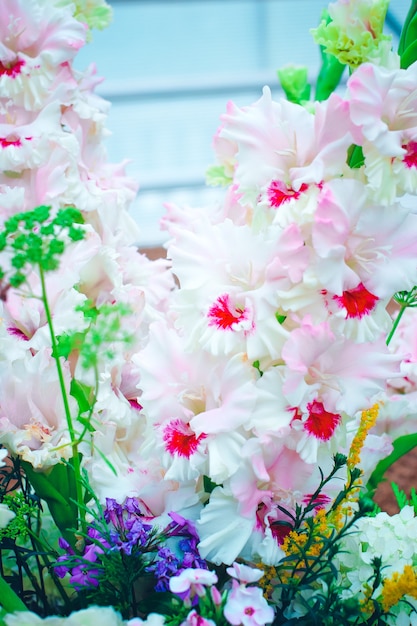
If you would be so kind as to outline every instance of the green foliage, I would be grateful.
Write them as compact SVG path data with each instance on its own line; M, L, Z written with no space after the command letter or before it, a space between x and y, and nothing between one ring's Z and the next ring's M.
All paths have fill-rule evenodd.
M78 508L73 499L76 493L75 484L75 477L74 470L72 465L73 461L71 460L67 463L57 464L50 469L48 473L35 471L30 463L22 461L22 466L29 481L35 491L37 496L46 502L53 518L58 528L69 543L74 544L75 539L72 530L77 528L78 522Z
M414 514L417 515L417 494L416 490L413 486L410 491L410 498L408 498L404 490L401 490L398 485L394 482L392 482L391 485L394 494L398 505L401 511L405 506L412 506L414 509Z
M334 626L353 624L377 624L382 611L379 603L370 599L381 582L381 573L382 565L380 559L375 559L373 564L373 573L368 582L369 601L364 612L364 606L360 604L359 596L345 598L340 587L339 570L334 562L343 549L341 541L355 530L355 524L357 520L373 511L375 504L356 496L361 472L357 467L348 473L348 480L328 511L320 507L320 495L324 487L348 461L345 456L339 454L334 457L334 467L326 478L321 471L321 480L317 489L311 496L305 507L297 506L294 515L280 506L281 511L287 515L291 529L282 543L285 555L276 566L266 569L266 573L261 583L270 602L279 607L273 624L285 626L292 624L309 626L314 624ZM354 501L355 506L349 506Z
M15 517L11 520L5 528L0 528L0 540L6 537L13 540L19 539L24 540L27 538L29 530L28 525L28 521L31 518L35 519L39 512L38 504L32 500L28 500L22 492L14 491L13 493L5 495L2 501L11 511L15 513Z
M83 331L77 331L61 335L57 339L57 355L67 358L74 351L78 351L82 367L88 369L97 367L100 358L106 358L112 360L115 356L115 344L121 344L127 347L133 342L133 334L124 329L122 319L133 312L129 306L121 302L114 304L105 303L97 307L88 299L83 305L78 306L76 310L82 312L89 326Z
M383 479L385 474L389 467L407 453L417 446L417 433L411 433L413 434L404 435L396 439L393 443L393 450L390 455L380 461L371 475L367 484L367 489L372 493Z
M393 298L395 302L400 305L400 309L395 319L392 327L390 332L387 337L386 343L388 346L397 328L406 309L407 308L415 308L417 305L417 286L415 286L409 291L401 291L396 293Z
M410 7L403 26L400 38L398 53L401 59L401 67L404 69L408 67L417 60L417 0L412 0Z
M29 271L35 266L39 266L41 270L45 272L57 269L59 265L59 258L64 252L67 243L79 241L84 238L84 230L80 225L84 222L81 213L72 206L58 211L55 217L51 218L51 207L42 205L31 211L19 213L5 221L3 230L0 234L0 252L9 253L11 269L7 270L0 268L0 277L4 280L7 275L9 287L18 288L26 281Z

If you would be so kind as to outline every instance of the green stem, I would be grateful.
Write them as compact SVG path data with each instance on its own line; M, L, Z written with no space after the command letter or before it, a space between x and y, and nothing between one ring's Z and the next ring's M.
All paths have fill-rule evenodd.
M403 306L402 306L394 322L390 332L387 337L386 342L387 347L391 341L394 334L405 311L407 307L407 305Z
M52 344L52 353L55 360L63 403L72 450L72 465L75 477L75 485L77 509L81 519L83 528L85 524L85 511L82 505L83 499L81 467L79 455L77 438L73 424L63 372L58 352L58 347L52 321L52 317L47 297L45 277L41 264L39 264L39 270L42 292L42 299Z
M3 577L0 577L0 603L3 608L8 612L23 611L28 611L26 606L21 599L13 590Z

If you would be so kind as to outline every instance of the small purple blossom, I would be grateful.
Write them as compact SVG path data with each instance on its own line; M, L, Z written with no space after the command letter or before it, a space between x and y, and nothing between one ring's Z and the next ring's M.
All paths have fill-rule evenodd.
M98 568L96 569L92 569L84 563L79 563L81 564L73 568L71 573L70 582L78 592L79 591L84 588L93 587L98 587L100 575L103 573L103 570Z
M171 549L166 546L158 550L157 555L153 563L145 569L147 571L153 573L157 580L155 587L156 591L160 592L169 590L169 581L171 577L177 576L185 570L192 569L208 570L205 560L201 558L197 546L200 540L194 524L177 513L171 511L169 515L173 521L163 530L163 535L167 538L170 545L175 549L175 554Z
M177 574L181 565L180 561L172 552L169 548L163 547L158 550L156 559L151 565L146 568L146 571L153 573L157 580L155 587L155 591L160 592L169 591L169 581L171 577Z

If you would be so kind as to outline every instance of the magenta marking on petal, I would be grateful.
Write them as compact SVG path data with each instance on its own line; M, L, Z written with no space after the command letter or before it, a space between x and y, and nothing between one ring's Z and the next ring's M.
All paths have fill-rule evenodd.
M268 199L271 206L275 208L279 207L284 203L292 199L298 199L302 193L308 189L308 184L303 183L298 191L296 191L281 181L277 180L273 180L269 186L267 192Z
M322 441L326 441L330 439L340 422L341 418L339 414L328 412L324 407L322 402L315 400L307 405L307 408L309 415L304 425L305 430L309 433Z
M401 146L407 151L403 159L404 163L409 168L413 168L411 167L417 168L417 141L411 141Z
M333 300L337 302L340 307L346 309L346 318L361 318L365 315L369 314L375 307L379 299L375 295L368 291L361 282L356 288L349 290L343 292L342 296L333 295Z
M6 75L12 78L16 78L21 72L22 67L25 65L25 61L17 59L12 63L8 64L4 64L0 61L0 76Z
M222 329L232 329L233 325L248 318L245 309L233 307L230 302L230 298L228 294L224 294L218 298L214 304L210 308L207 315L209 319L209 325L212 326L214 325Z
M204 433L197 437L190 427L179 419L174 419L164 428L163 435L163 439L165 443L166 450L172 455L177 455L183 457L188 458L195 453L200 443L206 436Z
M11 335L19 338L23 340L28 341L29 339L25 334L23 331L16 327L8 327L7 330L7 332Z
M138 411L142 410L143 407L142 406L136 399L128 399L128 401L131 407Z
M2 148L6 148L10 146L20 147L21 145L21 139L18 137L12 136L8 136L10 137L0 137L0 145Z

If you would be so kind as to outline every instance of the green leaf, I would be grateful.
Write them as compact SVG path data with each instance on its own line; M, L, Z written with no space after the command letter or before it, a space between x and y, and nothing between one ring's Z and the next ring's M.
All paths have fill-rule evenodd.
M411 65L417 60L417 39L409 45L401 56L401 62L400 64L402 69L406 69Z
M79 409L80 414L84 413L90 410L93 397L93 387L85 384L75 379L72 379L70 389L70 395L76 399Z
M416 52L415 43L417 39L417 0L412 0L411 4L402 29L399 42L398 53L401 58L401 67L404 69L413 63L417 58L414 56Z
M2 618L4 617L6 613L10 613L20 611L28 611L27 607L1 575L0 577L0 603L4 610L0 614L0 619L4 622Z
M47 472L39 472L35 471L31 464L22 460L22 466L30 483L38 497L44 500L47 504L53 519L59 529L70 544L74 545L74 536L69 529L76 529L78 525L78 511L74 501L76 501L76 493L74 472L70 464L58 464L54 466Z
M54 358L56 357L63 357L68 360L69 355L75 350L80 350L83 344L85 336L85 332L79 332L77 333L64 333L56 338L57 346L56 354L53 354Z
M109 461L107 457L103 454L97 446L96 445L94 449L96 453L98 453L101 458L109 468L116 477L117 475L117 471L113 464Z
M399 486L394 482L392 482L391 485L393 492L397 502L398 506L401 510L408 504L408 500L405 492L399 488Z
M384 480L384 475L389 468L398 460L417 446L417 433L413 433L411 434L402 436L396 439L393 443L393 450L390 455L379 462L370 477L367 484L367 489L370 491L374 491L382 480Z

